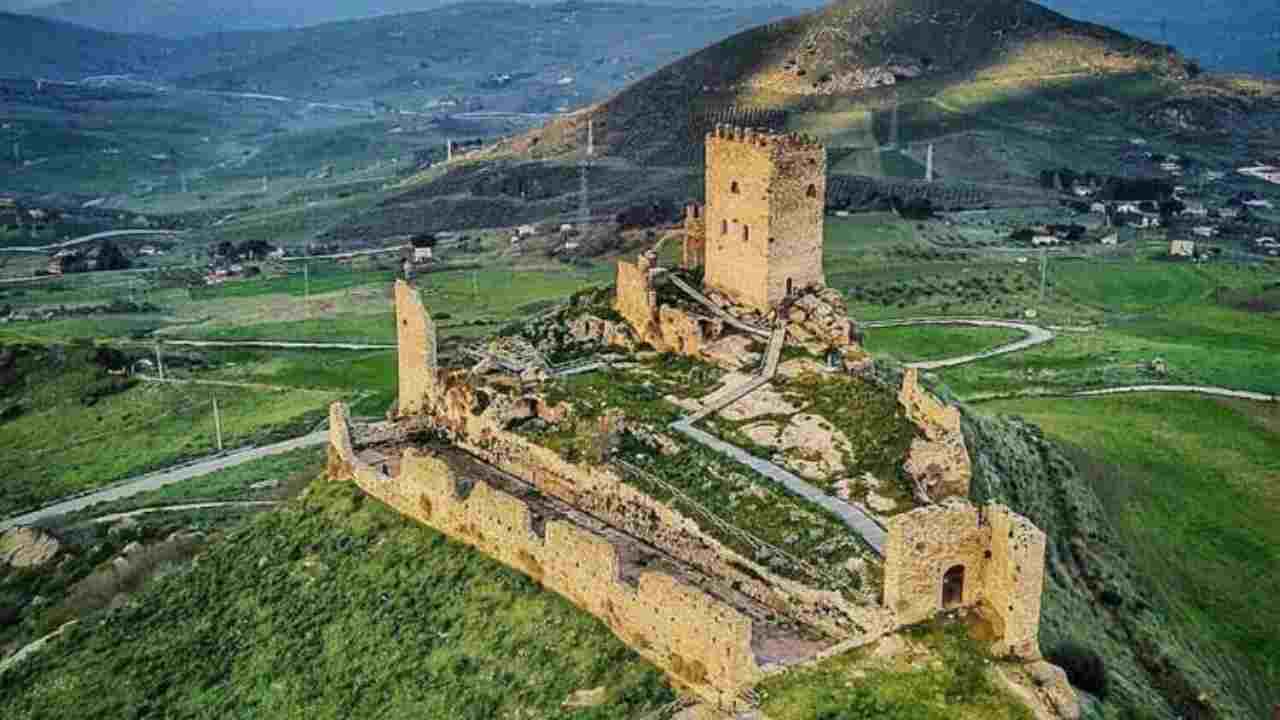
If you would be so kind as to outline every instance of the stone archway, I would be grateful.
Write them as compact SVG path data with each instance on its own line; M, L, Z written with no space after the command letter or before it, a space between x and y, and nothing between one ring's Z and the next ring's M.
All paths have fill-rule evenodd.
M964 598L965 569L963 565L956 565L945 571L942 582L942 608L948 609L963 605Z

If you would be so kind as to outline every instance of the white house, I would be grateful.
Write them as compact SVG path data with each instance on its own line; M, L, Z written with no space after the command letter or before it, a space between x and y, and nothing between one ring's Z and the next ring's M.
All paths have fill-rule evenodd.
M1054 235L1035 235L1032 240L1033 245L1037 246L1058 245L1061 243L1061 239Z
M1114 246L1118 245L1119 235L1114 232L1102 237L1099 242L1103 245Z
M1171 241L1169 254L1174 257L1194 257L1195 253L1195 242L1190 240L1174 240Z
M1099 215L1107 215L1107 203L1103 203L1097 202L1089 206L1089 212Z
M1218 234L1218 230L1216 228L1209 226L1198 226L1193 229L1192 233L1199 237L1211 238Z
M421 263L430 262L433 258L432 247L415 247L413 253L413 263Z
M517 228L517 233L519 237L524 237L536 235L536 228L532 225L522 225Z
M1141 209L1136 203L1122 203L1116 207L1116 212L1122 214L1143 214Z
M160 253L155 246L149 245L143 245L139 250L139 255L144 256L154 256Z

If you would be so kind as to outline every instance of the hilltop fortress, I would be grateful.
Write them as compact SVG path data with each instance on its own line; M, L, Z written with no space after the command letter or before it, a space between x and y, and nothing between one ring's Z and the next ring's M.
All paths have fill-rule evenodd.
M748 690L768 674L866 644L945 611L963 611L980 620L993 654L1036 663L1046 538L1032 523L1001 505L974 506L967 500L971 471L957 410L932 397L909 370L895 387L881 388L838 292L826 289L821 268L826 151L807 138L720 127L708 136L706 206L690 205L680 268L661 268L656 251L619 262L615 289L576 296L567 307L471 352L473 363L441 367L432 320L415 287L398 281L394 293L399 346L399 401L389 423L355 424L340 403L331 409L330 478L352 481L394 508L526 574L601 619L636 651L664 669L676 685L721 708L742 711L753 704ZM848 412L818 400L853 391L892 413L883 444L903 449L892 472L863 470L846 432ZM1062 681L1038 689L1043 705L1070 718L1075 697ZM780 445L771 459L735 444L740 432ZM768 441L764 422L736 426L742 417L789 423ZM682 397L695 377L715 390L699 399ZM781 529L764 517L778 511L790 518Z

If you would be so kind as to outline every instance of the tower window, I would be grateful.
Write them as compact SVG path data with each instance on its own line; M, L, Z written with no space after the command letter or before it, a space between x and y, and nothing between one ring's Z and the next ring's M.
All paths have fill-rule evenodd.
M733 194L739 194L740 190L738 181L731 181L730 192Z
M809 184L806 191L806 196L809 198L817 198L817 190L815 184Z
M743 227L742 237L744 242L749 242L750 237L749 234L749 226L744 224Z
M722 220L721 231L721 235L728 235L728 220Z

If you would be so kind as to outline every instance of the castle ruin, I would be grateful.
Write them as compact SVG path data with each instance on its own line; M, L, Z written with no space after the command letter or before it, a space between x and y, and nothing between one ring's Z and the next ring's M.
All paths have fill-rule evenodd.
M773 672L835 651L864 645L944 611L970 610L983 620L991 650L998 656L1039 660L1038 635L1046 539L1029 521L1000 505L976 506L967 500L972 469L957 410L927 392L912 369L895 392L901 411L917 430L901 469L916 485L915 505L878 521L882 547L864 533L858 540L872 547L856 560L874 580L855 591L832 583L830 572L748 536L710 532L705 509L652 489L652 476L637 484L634 470L607 453L573 458L519 427L572 428L576 398L543 394L548 368L533 375L483 362L470 370L439 367L433 323L414 286L398 281L395 291L400 398L394 423L380 434L353 425L340 404L331 413L330 477L356 482L366 493L527 575L592 613L681 687L724 710L750 708L745 691ZM800 138L720 128L708 140L708 205L688 207L683 265L696 265L704 249L708 299L658 265L656 253L643 253L635 262L619 261L610 317L570 307L563 322L579 338L624 351L624 362L635 366L644 346L705 361L713 344L769 341L771 362L744 386L746 394L769 383L784 342L826 359L825 373L859 374L868 369L838 291L824 288L820 255L824 183L807 181L826 171L823 148ZM646 427L612 406L591 427L609 427L612 443L624 436L664 446L665 427ZM724 221L777 233L775 241L729 248L716 234ZM692 297L683 301L658 289L668 279ZM447 445L423 447L408 440L428 435ZM697 238L701 220L710 233L703 246ZM730 395L728 385L707 396Z

